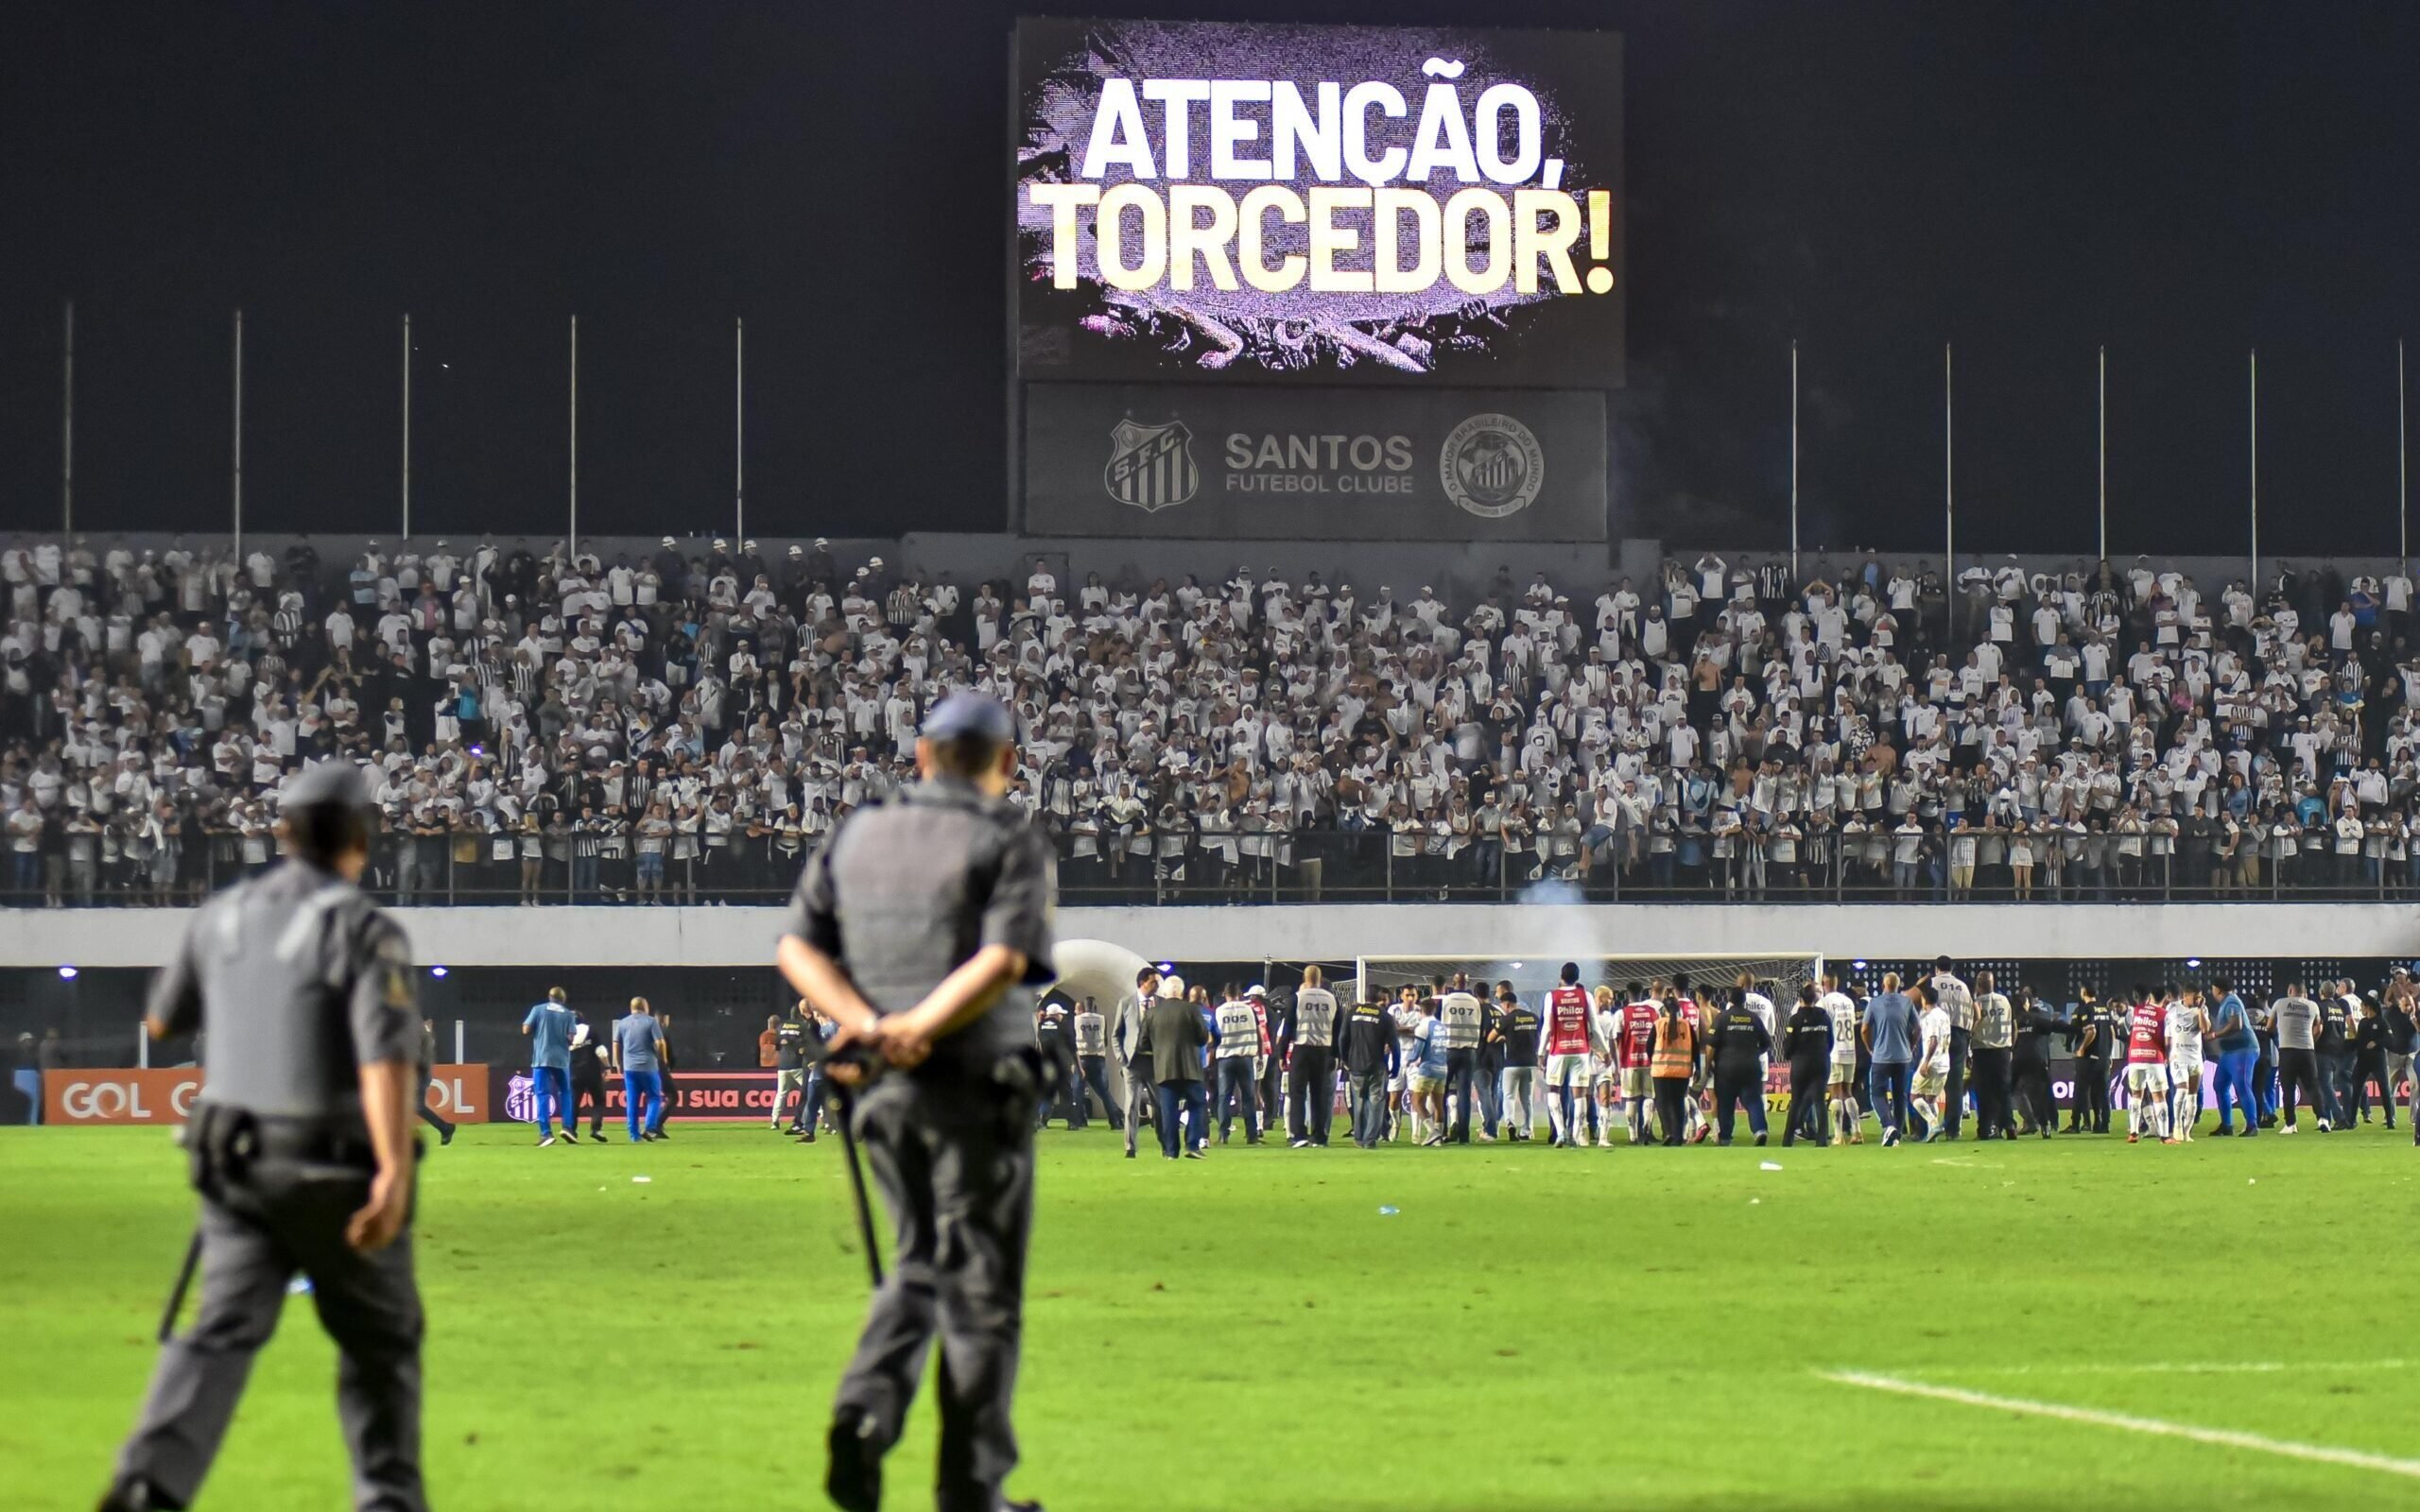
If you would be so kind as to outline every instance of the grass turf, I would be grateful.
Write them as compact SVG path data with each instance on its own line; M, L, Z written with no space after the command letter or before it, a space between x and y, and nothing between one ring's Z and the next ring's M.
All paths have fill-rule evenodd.
M1027 1467L1011 1486L1062 1512L1116 1508L1639 1509L2109 1506L2137 1496L2210 1507L2413 1503L2420 1486L2404 1475L1848 1387L1817 1372L1846 1368L2396 1457L2420 1455L2393 1258L2408 1253L2420 1157L2400 1130L2128 1147L2118 1139L1850 1149L1551 1150L1536 1143L1446 1150L1226 1148L1201 1163L1120 1159L1115 1134L1046 1134L1019 1418ZM521 1127L473 1128L426 1164L419 1258L430 1315L425 1465L441 1512L817 1506L827 1396L860 1317L864 1287L837 1141L803 1149L758 1128L682 1126L666 1145L534 1149ZM147 1377L156 1314L188 1229L180 1160L161 1130L6 1130L0 1154L0 1508L88 1507ZM262 1361L202 1505L272 1512L343 1504L329 1348L300 1297ZM930 1414L921 1406L890 1467L890 1507L929 1505Z

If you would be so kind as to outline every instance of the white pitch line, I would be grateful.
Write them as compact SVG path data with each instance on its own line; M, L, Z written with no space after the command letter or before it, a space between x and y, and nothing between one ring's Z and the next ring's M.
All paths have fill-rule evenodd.
M1863 1388L2004 1411L2275 1454L2303 1461L2330 1464L2420 1479L2420 1460L2400 1459L2354 1450L2268 1438L2258 1435L2038 1400L2011 1398L1858 1371L1819 1371L1823 1379Z
M2408 1368L2410 1362L2400 1358L2356 1362L2184 1362L2050 1364L2000 1366L1976 1366L1962 1367L1962 1373L1999 1376L2038 1374L2051 1376L2100 1374L2256 1374L2316 1371L2360 1371Z

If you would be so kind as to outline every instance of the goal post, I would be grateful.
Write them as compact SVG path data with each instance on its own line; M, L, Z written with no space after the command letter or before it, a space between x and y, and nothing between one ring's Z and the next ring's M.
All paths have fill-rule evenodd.
M1437 978L1466 972L1476 988L1489 988L1507 980L1530 1003L1558 984L1562 965L1568 961L1580 967L1580 986L1592 988L1601 984L1625 993L1633 985L1686 976L1694 989L1710 985L1728 989L1742 971L1752 973L1784 1016L1794 1005L1800 986L1821 982L1825 958L1819 953L1779 952L1762 954L1617 954L1512 958L1478 953L1356 957L1356 1001L1384 1001L1405 985L1426 986Z

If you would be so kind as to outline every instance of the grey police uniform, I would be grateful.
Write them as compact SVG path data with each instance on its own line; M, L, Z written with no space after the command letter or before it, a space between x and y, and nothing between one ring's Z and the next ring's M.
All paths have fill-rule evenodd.
M839 963L870 1005L884 1015L909 1009L984 946L1008 945L1028 957L1026 979L975 1021L937 1042L918 1067L879 1076L856 1097L853 1123L893 1222L894 1263L875 1295L857 1349L841 1381L835 1411L864 1416L881 1444L894 1443L937 1329L948 1367L940 1374L939 1512L992 1512L1017 1456L1010 1412L1021 1345L1023 1282L1031 1215L1033 1113L1040 1081L1031 1036L1032 987L1050 980L1052 864L1046 843L1018 809L960 781L938 780L909 787L897 800L852 815L804 868L786 931Z
M318 1315L342 1354L337 1392L357 1509L414 1512L426 1506L420 1464L423 1313L415 1280L410 1228L379 1252L360 1254L345 1239L349 1217L367 1204L374 1159L360 1102L359 1065L422 1061L423 1044L405 936L357 887L315 868L290 861L204 903L151 990L150 1013L171 1032L205 1031L205 1084L186 1135L201 1205L197 1243L202 1287L192 1329L164 1342L145 1405L118 1461L119 1483L139 1478L182 1506L199 1491L234 1412L257 1350L269 1338L297 1271L310 1278Z

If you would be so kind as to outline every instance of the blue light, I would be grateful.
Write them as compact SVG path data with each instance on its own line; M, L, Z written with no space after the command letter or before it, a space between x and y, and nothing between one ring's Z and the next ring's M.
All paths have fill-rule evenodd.
M78 970L73 965L62 965L58 968L58 974L63 980L75 980L78 974Z
M437 978L445 978L448 974L448 969L443 966L431 966L429 970L430 975Z

